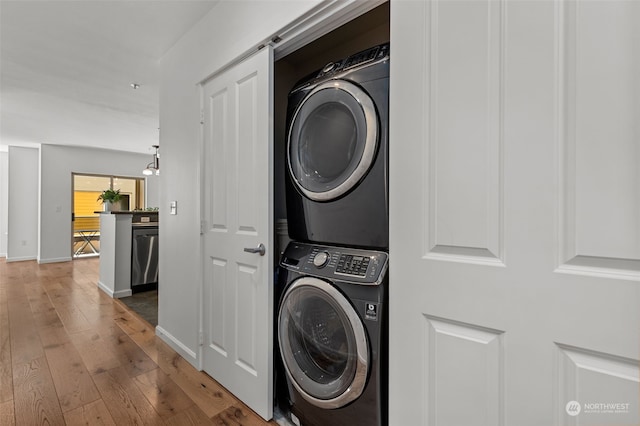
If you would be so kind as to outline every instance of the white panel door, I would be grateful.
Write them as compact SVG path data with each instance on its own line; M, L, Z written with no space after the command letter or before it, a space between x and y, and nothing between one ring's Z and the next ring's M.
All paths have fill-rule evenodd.
M270 250L272 246L272 166L273 162L272 135L272 78L273 56L271 47L267 46L255 55L208 81L203 87L204 179L204 284L203 317L204 343L203 358L204 370L265 419L272 418L272 378L273 268ZM266 252L247 252L263 246Z
M615 0L527 1L489 0L400 0L391 2L390 253L390 425L468 426L639 425L640 280L640 15L640 2Z

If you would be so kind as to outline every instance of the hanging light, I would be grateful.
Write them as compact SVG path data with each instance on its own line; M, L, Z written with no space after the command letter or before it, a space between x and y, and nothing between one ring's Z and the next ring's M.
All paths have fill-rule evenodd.
M155 152L152 157L153 161L149 163L143 171L142 173L145 175L149 176L154 174L154 172L156 176L160 174L159 169L159 145L154 145L151 147L155 148Z

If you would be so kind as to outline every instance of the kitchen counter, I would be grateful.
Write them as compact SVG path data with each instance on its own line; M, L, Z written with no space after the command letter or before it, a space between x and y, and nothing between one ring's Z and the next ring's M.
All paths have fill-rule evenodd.
M101 251L100 256L100 275L98 283L99 288L113 298L127 297L132 294L131 280L132 260L132 230L137 229L158 229L158 212L126 211L119 211L115 212L95 212L100 214ZM150 222L142 222L143 218Z
M159 211L95 211L94 213L98 214L107 215L131 215L134 217L149 217L149 222L158 222Z

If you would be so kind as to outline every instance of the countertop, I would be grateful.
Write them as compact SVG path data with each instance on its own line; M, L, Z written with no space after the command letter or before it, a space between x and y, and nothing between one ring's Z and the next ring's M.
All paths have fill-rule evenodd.
M94 211L94 213L99 214L108 214L121 215L126 214L133 215L152 216L156 215L157 216L159 212L157 211Z

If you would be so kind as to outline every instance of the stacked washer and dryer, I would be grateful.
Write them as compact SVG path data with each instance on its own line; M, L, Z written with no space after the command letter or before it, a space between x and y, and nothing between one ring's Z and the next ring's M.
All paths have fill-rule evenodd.
M298 83L289 94L287 117L287 217L291 241L282 255L277 285L276 342L277 354L276 377L278 403L293 423L309 426L374 426L387 424L387 340L388 192L388 145L389 45L384 43L329 64Z

